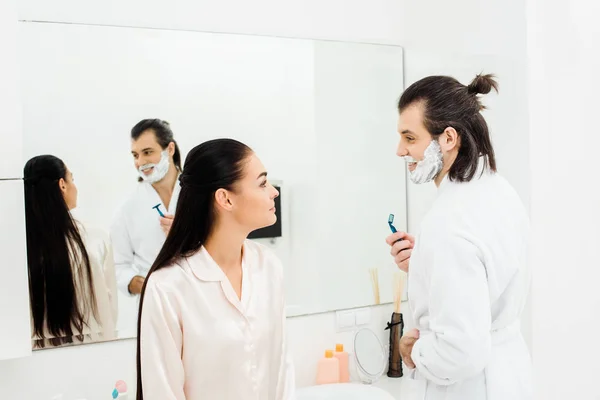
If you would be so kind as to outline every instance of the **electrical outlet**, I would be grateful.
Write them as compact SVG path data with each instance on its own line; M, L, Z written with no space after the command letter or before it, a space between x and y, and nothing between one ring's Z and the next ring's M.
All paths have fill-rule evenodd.
M371 321L371 309L369 308L360 308L362 309L358 309L354 310L355 314L355 323L357 326L362 325L366 325L370 323Z
M344 311L336 311L336 324L337 332L352 330L356 326L355 315L354 311L350 310L346 310Z

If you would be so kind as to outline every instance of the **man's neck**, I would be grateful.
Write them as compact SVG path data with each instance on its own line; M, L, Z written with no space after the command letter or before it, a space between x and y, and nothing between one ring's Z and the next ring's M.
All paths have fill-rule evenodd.
M440 185L444 178L447 176L448 172L449 171L442 170L434 179L435 186L439 188Z
M158 194L162 202L168 211L170 201L172 197L175 185L179 173L173 164L170 164L168 173L161 181L151 184Z

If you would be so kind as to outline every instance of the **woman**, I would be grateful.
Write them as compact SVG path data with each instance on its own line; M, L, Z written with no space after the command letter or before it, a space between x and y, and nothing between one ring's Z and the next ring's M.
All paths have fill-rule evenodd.
M181 188L175 218L164 245L148 274L142 290L138 323L137 400L227 400L231 399L290 400L294 388L293 369L288 357L284 330L285 320L282 266L276 256L267 248L246 239L251 231L276 223L274 200L278 193L269 182L263 165L249 147L235 140L221 139L206 142L196 147L188 154L180 180Z
M453 400L524 400L533 398L529 352L520 331L519 323L530 285L530 275L527 259L529 225L526 212L516 192L496 171L496 162L487 124L480 112L483 108L477 96L498 88L496 82L490 75L476 77L470 85L464 86L451 77L431 76L414 83L402 95L398 105L400 141L397 154L407 159L411 180L416 183L434 181L438 188L438 195L430 211L423 219L419 232L414 239L403 233L392 234L387 240L400 267L406 267L409 256L409 300L416 327L401 339L402 359L409 368L405 381L406 389L402 399Z
M72 175L62 160L50 155L41 155L33 158L26 163L24 170L26 229L31 311L32 315L33 348L41 348L83 342L116 339L117 297L113 257L108 235L96 230L87 230L72 217L71 210L77 206L77 190Z

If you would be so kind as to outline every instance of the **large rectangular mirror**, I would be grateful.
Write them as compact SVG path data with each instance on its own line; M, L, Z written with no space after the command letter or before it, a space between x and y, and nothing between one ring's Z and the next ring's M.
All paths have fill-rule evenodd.
M124 200L139 185L132 158L130 133L133 126L144 118L159 118L169 122L184 159L188 150L205 140L220 137L236 138L253 148L281 189L281 237L254 239L273 247L284 263L289 316L329 311L392 301L393 274L397 272L384 239L389 233L387 217L395 213L397 229L406 229L406 201L404 164L395 154L398 137L396 133L396 102L403 89L403 55L401 47L392 46L194 32L24 22L20 23L20 51L23 107L24 159L48 153L62 159L74 175L79 197L72 215L84 225L108 232ZM103 335L104 340L136 336L137 298L118 289L114 299L116 333ZM373 291L370 269L378 270L379 295ZM148 207L146 220L159 224L157 211Z

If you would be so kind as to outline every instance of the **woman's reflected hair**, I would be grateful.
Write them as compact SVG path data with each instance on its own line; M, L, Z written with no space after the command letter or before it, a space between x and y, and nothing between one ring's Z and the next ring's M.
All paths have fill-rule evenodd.
M30 300L32 316L32 333L41 340L36 340L37 347L45 347L46 342L54 346L83 341L82 329L87 325L90 314L96 316L97 308L92 281L90 261L77 225L70 212L59 186L60 179L67 179L67 169L63 161L53 155L42 155L29 159L24 168L24 185L27 255ZM46 332L52 335L45 341Z

